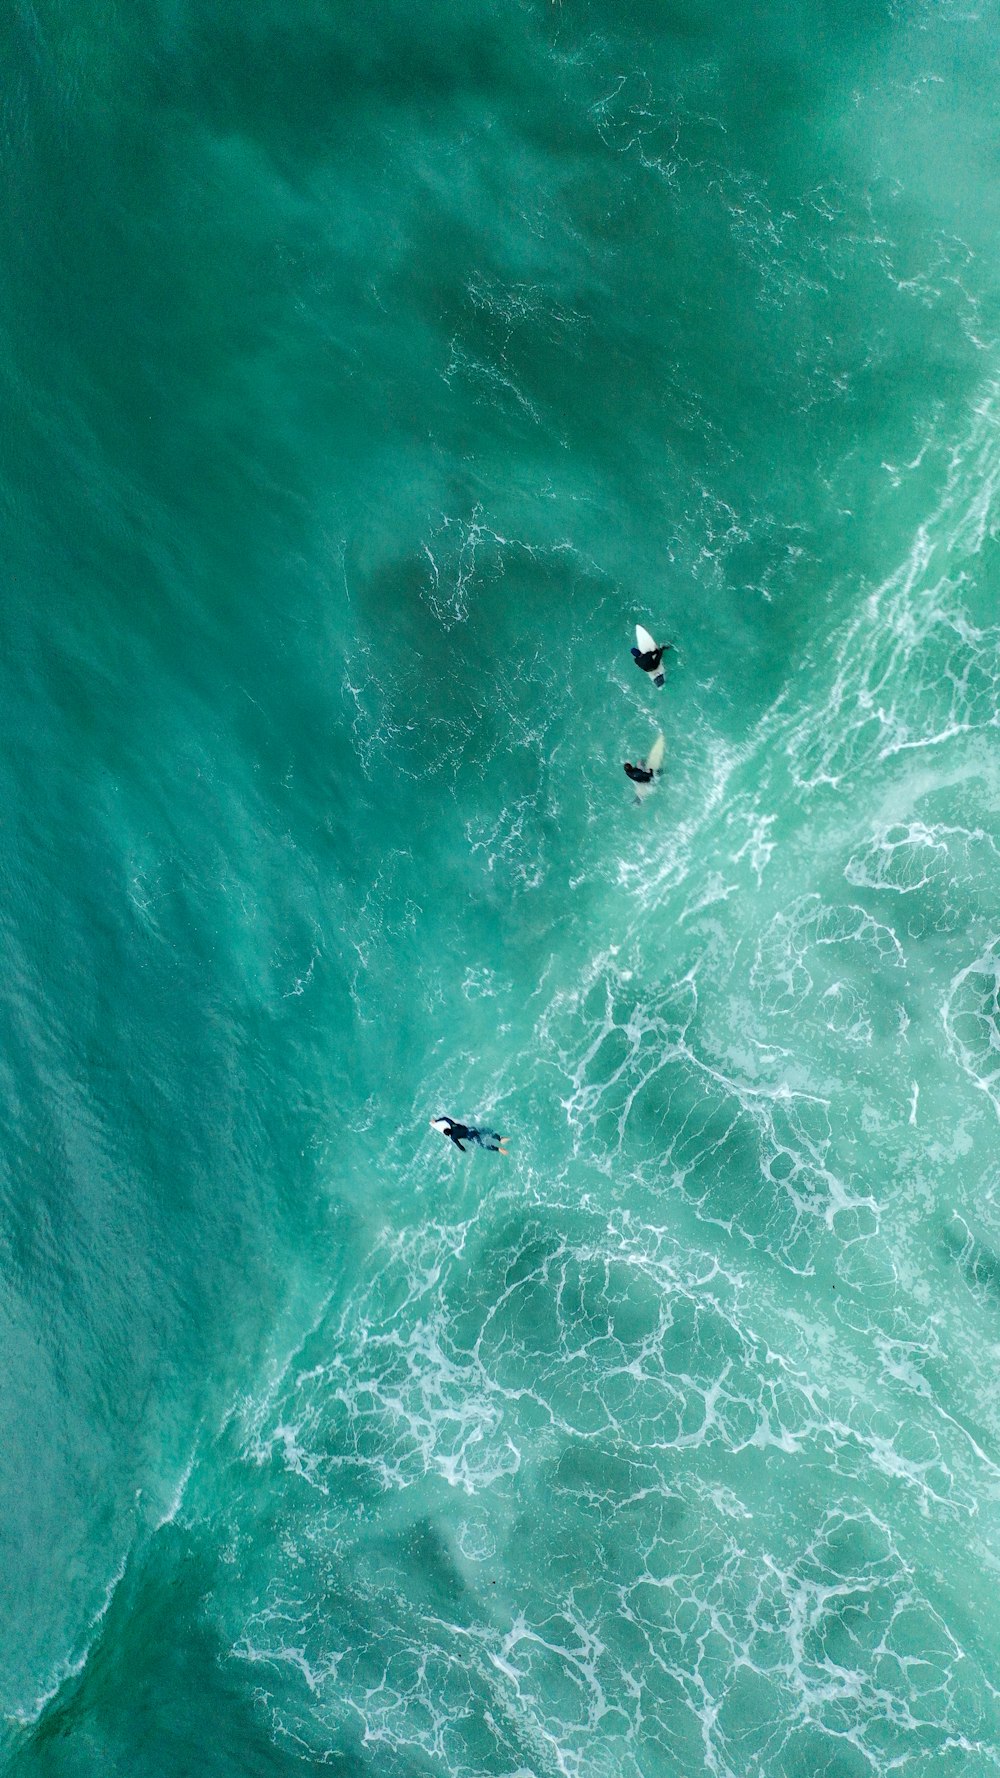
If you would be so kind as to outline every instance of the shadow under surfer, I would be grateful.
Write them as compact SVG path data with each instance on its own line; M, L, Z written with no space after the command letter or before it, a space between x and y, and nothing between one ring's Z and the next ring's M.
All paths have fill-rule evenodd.
M450 1139L461 1152L466 1152L464 1145L466 1141L473 1143L490 1152L497 1152L507 1156L507 1151L502 1145L509 1139L494 1131L469 1127L446 1116L440 1115L430 1120L431 1126Z
M636 664L653 682L655 686L662 687L665 683L665 674L660 668L665 653L674 649L674 645L669 642L662 645L657 645L654 649L645 651L636 646L632 647L630 651Z

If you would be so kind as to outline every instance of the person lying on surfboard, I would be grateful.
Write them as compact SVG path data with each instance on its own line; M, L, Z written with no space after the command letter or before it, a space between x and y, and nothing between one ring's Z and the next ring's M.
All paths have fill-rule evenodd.
M665 739L661 731L655 738L647 757L634 764L630 762L624 762L624 770L627 776L636 787L636 802L641 803L650 792L655 778L661 773L665 751Z
M674 649L671 641L661 645L656 644L652 636L640 625L636 625L635 633L637 646L633 646L630 651L638 667L651 678L657 687L662 687L665 682L665 676L661 669L662 660L665 653Z
M464 1141L474 1142L489 1152L496 1152L506 1155L507 1151L502 1145L509 1139L494 1131L469 1127L446 1116L440 1115L430 1120L431 1126L450 1139L461 1152L465 1153Z

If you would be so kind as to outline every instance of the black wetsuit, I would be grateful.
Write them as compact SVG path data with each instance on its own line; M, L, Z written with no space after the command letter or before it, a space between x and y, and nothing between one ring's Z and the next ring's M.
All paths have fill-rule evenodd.
M446 1119L449 1126L445 1133L461 1152L465 1152L464 1141L474 1142L491 1152L498 1152L500 1142L504 1139L496 1132L469 1127L450 1119ZM492 1140L483 1140L488 1137Z
M624 771L631 781L638 784L647 784L652 783L655 773L641 762L636 766L627 761L624 765Z
M659 645L655 650L643 652L638 647L632 646L631 653L637 666L648 675L653 677L655 685L660 686L665 682L665 676L660 670L663 657L666 652L672 649L672 644Z

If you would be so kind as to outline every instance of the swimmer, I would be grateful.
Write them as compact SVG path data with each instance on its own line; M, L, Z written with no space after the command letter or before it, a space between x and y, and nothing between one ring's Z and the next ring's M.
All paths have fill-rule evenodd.
M671 641L661 645L656 644L648 631L637 625L636 630L637 646L633 646L630 651L637 665L658 688L665 684L665 675L662 670L662 663L665 653L674 649Z
M488 1151L507 1155L507 1149L502 1145L510 1139L494 1131L469 1127L446 1116L440 1115L429 1120L432 1127L451 1140L461 1152L465 1153L464 1141L474 1142Z

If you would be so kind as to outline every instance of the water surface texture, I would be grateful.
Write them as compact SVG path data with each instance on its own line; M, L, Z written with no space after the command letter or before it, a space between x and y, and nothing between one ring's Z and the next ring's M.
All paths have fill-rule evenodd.
M3 13L0 253L2 1168L0 1175L0 1770L22 1778L696 1778L981 1778L1000 1771L1000 756L1000 233L995 0L614 1L12 0ZM427 1125L438 1111L510 1132L512 1158L455 1153ZM636 619L679 644L663 694L643 682L627 655ZM666 779L638 810L621 770L664 727Z

